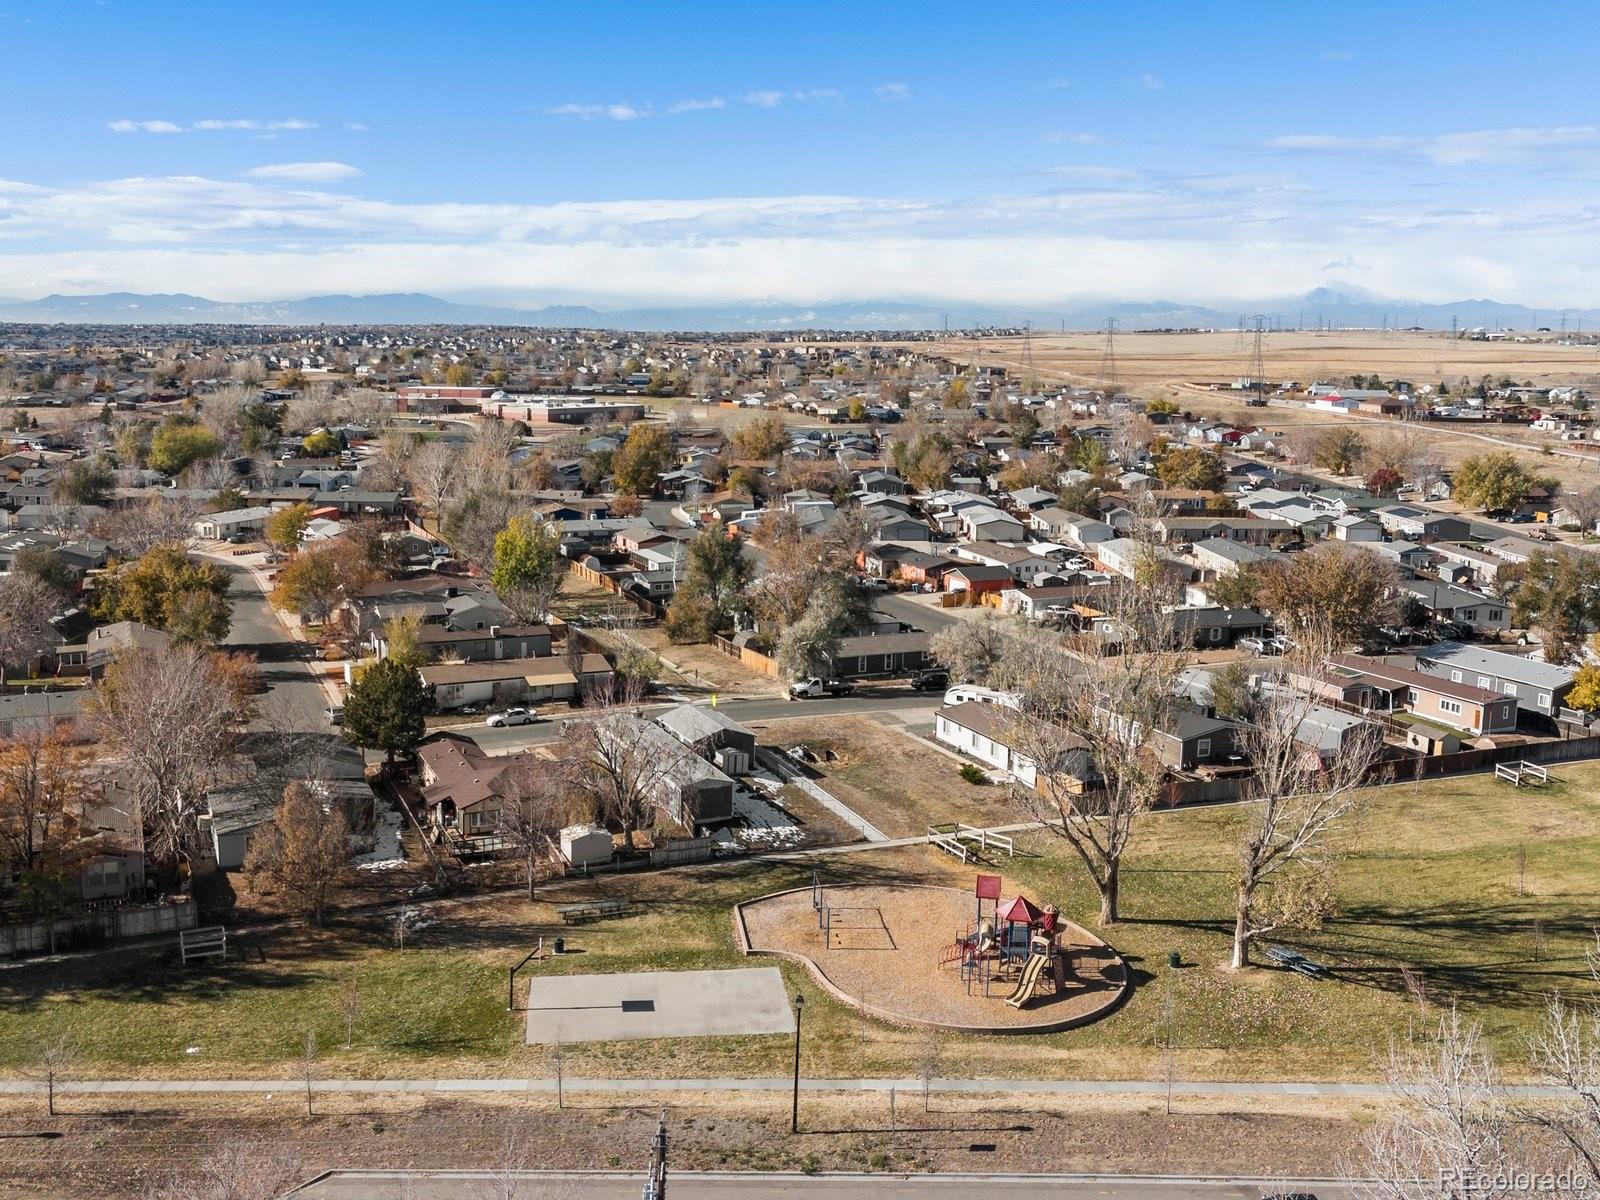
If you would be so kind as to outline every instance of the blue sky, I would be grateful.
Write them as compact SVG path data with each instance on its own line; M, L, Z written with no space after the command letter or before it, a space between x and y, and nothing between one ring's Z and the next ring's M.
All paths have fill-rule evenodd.
M1594 4L1547 4L1531 15L1505 3L1280 5L1179 3L887 4L364 3L195 4L177 0L0 0L0 296L123 289L254 299L337 291L413 290L526 304L881 299L1047 304L1109 298L1223 301L1286 296L1333 283L1418 301L1484 296L1542 307L1600 305L1600 126L1592 80L1598 37Z

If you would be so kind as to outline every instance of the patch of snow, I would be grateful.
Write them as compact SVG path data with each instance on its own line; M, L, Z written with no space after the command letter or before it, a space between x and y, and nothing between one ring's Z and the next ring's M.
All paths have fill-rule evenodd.
M351 860L358 870L369 871L391 870L406 865L400 840L404 819L399 811L391 807L385 807L378 815L374 823L372 848L355 856Z
M788 813L764 796L741 785L736 785L734 791L734 838L743 846L780 847L799 844L804 838L803 830ZM753 777L759 786L775 794L783 784L773 776L762 777L759 773Z

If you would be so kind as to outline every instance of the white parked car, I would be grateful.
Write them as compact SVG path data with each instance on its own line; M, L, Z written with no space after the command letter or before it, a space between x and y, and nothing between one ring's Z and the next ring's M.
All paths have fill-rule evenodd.
M534 724L538 719L537 714L527 708L515 707L490 715L486 720L486 725L495 728Z

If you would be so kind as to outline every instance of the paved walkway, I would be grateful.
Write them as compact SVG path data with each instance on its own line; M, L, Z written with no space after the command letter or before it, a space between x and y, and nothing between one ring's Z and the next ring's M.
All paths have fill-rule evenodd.
M1160 1080L939 1079L929 1081L929 1092L948 1094L992 1094L1166 1096L1169 1085ZM319 1079L313 1085L318 1093L555 1093L555 1079L539 1078L373 1079ZM1255 1098L1379 1098L1390 1094L1385 1084L1355 1082L1232 1081L1176 1081L1170 1085L1174 1096L1217 1096ZM565 1076L562 1087L566 1093L787 1092L794 1086L791 1077L648 1079L586 1078ZM129 1093L271 1093L304 1086L302 1079L210 1079L76 1080L57 1082L57 1092L74 1094ZM802 1092L918 1093L924 1082L914 1078L863 1078L859 1079L801 1079ZM1560 1089L1535 1086L1512 1086L1501 1089L1506 1098L1544 1099L1560 1097ZM32 1081L0 1080L0 1095L41 1093L45 1084Z

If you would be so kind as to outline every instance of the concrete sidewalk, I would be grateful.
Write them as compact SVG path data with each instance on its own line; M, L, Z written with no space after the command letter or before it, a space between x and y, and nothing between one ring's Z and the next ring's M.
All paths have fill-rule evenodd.
M929 1092L944 1094L992 1094L1166 1096L1169 1085L1161 1080L935 1079L929 1081ZM321 1079L313 1087L319 1093L555 1093L554 1078L376 1079ZM786 1092L794 1086L791 1077L720 1077L669 1079L584 1078L566 1076L561 1085L564 1093L647 1093ZM1256 1098L1382 1098L1391 1094L1384 1084L1354 1082L1232 1081L1177 1081L1171 1084L1172 1095ZM275 1079L220 1079L73 1080L56 1082L56 1091L68 1094L272 1093L305 1086L300 1078ZM914 1078L862 1078L858 1079L801 1079L801 1090L810 1093L918 1093L924 1081ZM1511 1086L1500 1089L1505 1097L1515 1099L1550 1099L1562 1095L1559 1089L1535 1086ZM42 1094L44 1084L32 1081L0 1080L0 1095Z

